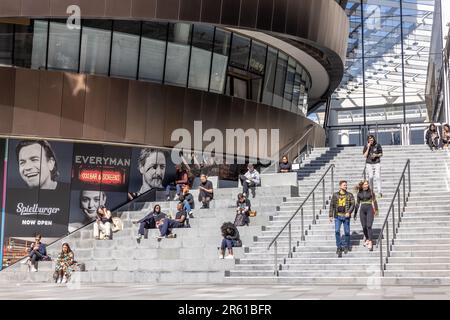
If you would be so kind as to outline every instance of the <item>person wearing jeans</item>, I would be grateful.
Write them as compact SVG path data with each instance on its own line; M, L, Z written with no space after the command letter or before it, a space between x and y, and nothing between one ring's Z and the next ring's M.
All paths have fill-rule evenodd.
M242 242L240 238L239 232L236 226L230 222L224 223L221 227L221 231L223 239L221 245L219 259L234 259L233 247L242 247ZM228 254L225 258L225 252L226 248L228 250Z
M175 228L184 228L186 225L187 218L187 214L183 209L183 205L184 204L180 203L177 206L177 212L175 218L176 219L171 219L165 218L160 221L160 223L158 223L158 227L160 231L160 235L157 239L168 238L175 238L176 236L177 235L172 235L171 230Z
M33 242L28 250L29 250L29 254L27 259L22 262L28 264L31 272L37 272L37 262L43 260L43 259L47 254L46 250L46 246L41 241L41 236L39 233L35 238L35 242Z
M363 153L366 160L366 172L368 176L371 189L374 190L374 180L378 181L377 182L377 190L379 198L382 198L381 170L381 158L383 155L383 151L381 145L378 143L373 135L368 136L368 144L364 148Z
M249 193L248 193L250 188L251 189L253 198L255 197L255 188L256 186L260 186L261 182L260 176L257 170L255 169L253 164L248 164L247 170L248 168L248 171L244 174L246 175L241 175L239 178L242 184L243 188L243 193L245 197L248 197Z
M167 201L171 201L170 192L172 190L176 190L176 198L174 199L178 200L182 193L183 187L189 184L189 178L187 170L184 165L176 165L176 180L171 184L167 185L166 190L166 197Z
M330 223L335 222L335 229L336 245L337 249L336 253L340 259L342 256L342 251L346 254L351 250L350 227L350 222L351 216L355 209L355 201L354 197L352 193L347 192L347 182L342 180L339 184L340 189L337 193L333 194L332 199L330 204L330 208L329 215ZM342 224L344 227L344 241L342 241L341 236L341 228Z
M157 204L156 206L155 204L153 211L140 220L133 222L133 224L139 224L139 229L138 234L136 238L137 241L140 241L145 234L145 230L148 229L156 229L156 225L157 221L158 221L166 217L166 216L161 210L161 206Z

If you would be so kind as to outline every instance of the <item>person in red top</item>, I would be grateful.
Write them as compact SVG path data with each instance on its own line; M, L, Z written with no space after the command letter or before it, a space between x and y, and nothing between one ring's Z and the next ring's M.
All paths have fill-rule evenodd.
M184 186L189 185L189 180L188 171L184 164L180 164L182 165L176 165L176 180L173 182L167 185L166 190L166 195L167 201L171 201L170 192L172 190L176 190L176 196L175 200L178 200L181 194L184 187Z

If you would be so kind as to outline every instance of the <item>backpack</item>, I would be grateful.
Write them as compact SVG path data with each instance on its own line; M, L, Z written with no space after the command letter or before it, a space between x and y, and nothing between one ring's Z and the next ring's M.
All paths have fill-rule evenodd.
M246 224L246 218L244 214L237 213L235 218L234 225L238 227L243 226L247 225Z

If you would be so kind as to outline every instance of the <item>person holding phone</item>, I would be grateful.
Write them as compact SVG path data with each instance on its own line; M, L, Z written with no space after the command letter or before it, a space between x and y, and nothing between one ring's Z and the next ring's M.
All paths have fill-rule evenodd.
M381 168L381 159L383 155L383 151L382 146L378 143L373 135L368 136L367 144L364 148L363 153L366 160L366 172L367 172L371 190L374 190L374 180L378 181L377 182L377 189L378 197L382 198Z

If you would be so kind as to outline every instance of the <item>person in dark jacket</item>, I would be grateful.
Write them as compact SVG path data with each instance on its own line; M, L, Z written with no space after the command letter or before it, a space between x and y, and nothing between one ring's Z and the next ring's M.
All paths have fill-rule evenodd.
M28 264L31 272L37 272L37 263L42 260L47 256L46 247L46 245L41 242L41 235L37 234L35 238L35 240L31 245L28 250L29 254L27 259L22 262Z
M176 238L176 234L172 234L172 229L178 228L182 228L186 227L187 217L187 213L184 211L182 203L178 203L177 208L177 212L174 219L170 219L166 217L157 222L157 227L158 227L160 231L160 236L156 239L160 240L164 238Z
M223 238L221 245L221 250L219 258L224 260L225 252L226 247L228 250L228 254L225 259L234 259L233 251L233 247L241 247L242 245L242 241L241 243L239 232L237 228L233 223L229 222L222 224L221 230Z
M176 196L175 200L179 200L180 195L181 197L182 190L184 186L189 185L189 179L188 170L184 164L180 164L182 165L176 165L176 180L172 183L166 186L166 195L167 201L171 201L170 195L170 191L172 190L176 190Z
M193 218L193 209L195 209L195 203L194 196L190 193L190 189L188 185L183 188L183 192L181 196L180 197L180 203L182 203L184 209L190 218Z
M330 205L329 215L330 223L334 220L335 224L335 233L337 250L336 253L340 259L343 251L346 255L351 249L350 234L350 222L351 216L355 209L355 202L353 194L347 191L348 186L347 181L342 181L338 184L340 185L340 189L337 193L333 194L332 199ZM344 225L345 240L343 243L341 240L341 225Z
M166 216L165 214L161 212L161 208L160 205L155 205L153 211L147 215L142 219L138 221L132 222L135 224L140 224L139 230L136 238L139 242L141 239L145 234L145 230L148 229L156 229L156 225L157 221L158 221L165 218Z
M289 161L287 156L283 156L282 160L279 164L279 173L288 173L292 172L292 165Z
M429 128L426 133L426 141L431 150L437 150L439 149L440 139L439 132L435 124L431 124L429 127Z
M358 191L356 204L356 208L354 217L355 221L359 210L360 218L365 238L364 241L364 246L368 248L370 252L373 251L373 233L372 228L375 216L379 215L378 214L378 205L375 194L373 192L370 188L370 183L366 180L359 183L358 187Z
M235 223L233 223L237 226L248 226L250 222L250 218L249 218L251 207L251 203L249 199L245 197L241 192L238 196L238 199L236 205L237 207L236 212Z

